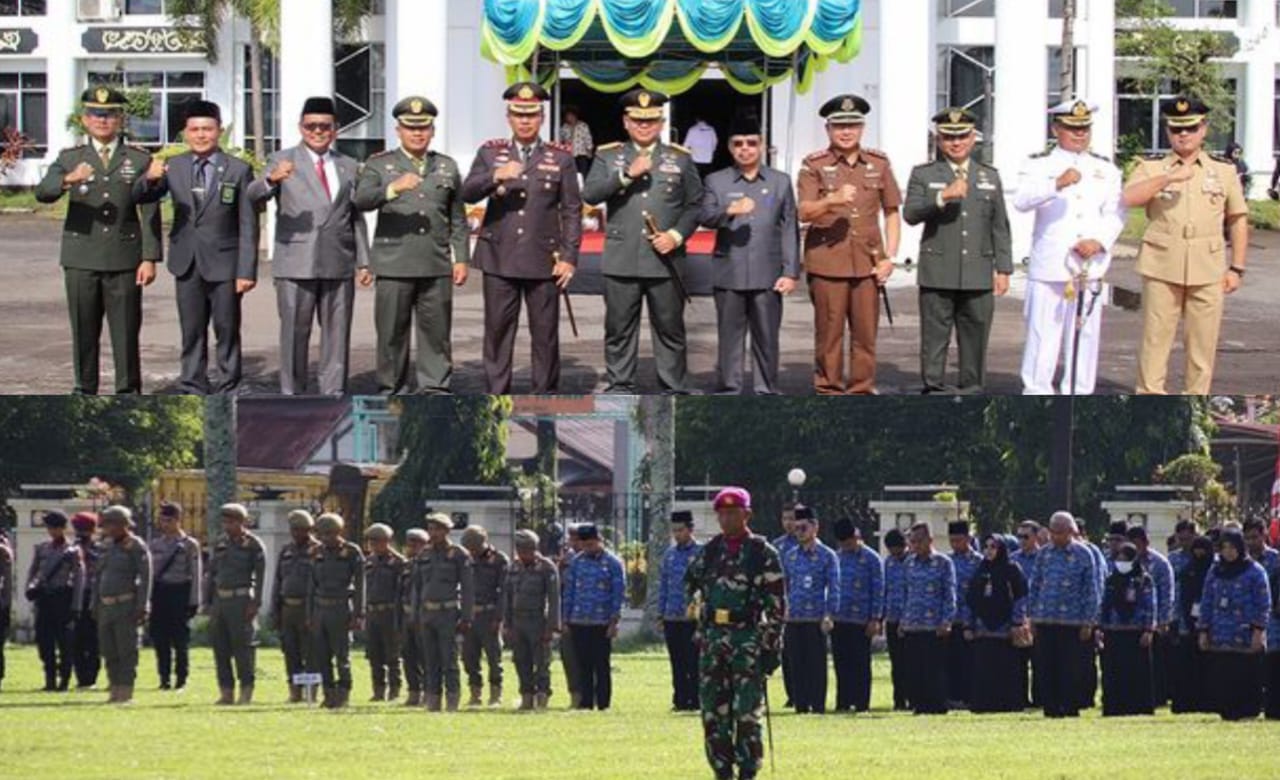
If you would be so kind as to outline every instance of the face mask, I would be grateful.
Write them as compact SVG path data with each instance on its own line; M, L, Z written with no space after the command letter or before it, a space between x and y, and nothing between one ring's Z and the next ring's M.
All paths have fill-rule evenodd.
M1122 574L1129 574L1133 568L1133 561L1117 561L1115 565L1118 572Z

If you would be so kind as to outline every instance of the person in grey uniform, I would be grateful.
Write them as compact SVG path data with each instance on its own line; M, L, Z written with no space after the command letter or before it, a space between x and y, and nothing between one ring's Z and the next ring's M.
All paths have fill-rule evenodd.
M307 597L307 616L312 651L311 662L313 667L318 667L323 679L325 709L341 709L349 703L352 680L350 665L350 632L360 630L364 615L365 596L364 557L358 545L343 538L344 521L338 514L326 513L317 518L316 527L320 540L312 554L312 575Z
M153 579L149 633L156 655L161 690L184 690L189 674L190 620L199 610L202 560L199 543L181 529L182 507L175 503L164 502L160 508L158 524L162 534L149 543L153 566Z
M309 672L310 640L307 631L306 596L310 585L312 556L318 544L313 535L315 522L309 511L299 509L291 511L287 517L292 542L280 550L276 564L270 611L270 623L279 636L285 660L290 704L303 701L303 688L293 682L295 675Z
M502 656L502 634L503 610L509 565L509 557L488 544L487 530L479 526L470 526L462 535L462 545L471 555L475 595L475 619L463 638L463 659L468 678L471 697L467 706L482 706L483 678L481 667L481 654L487 659L490 688L489 706L501 706L503 683Z
M425 529L411 528L406 533L405 554L407 561L401 572L400 602L402 633L402 660L407 691L405 706L419 706L423 704L423 690L425 678L424 656L419 633L414 627L414 606L412 598L412 585L415 560L430 541Z
M366 654L371 670L373 689L372 701L393 701L399 698L401 683L401 637L403 628L401 592L407 563L405 557L391 547L394 531L385 524L377 523L366 529L365 536L371 548L365 559L365 590L367 598L365 636Z
M550 646L552 638L560 629L560 583L558 567L553 561L538 553L539 539L535 532L524 529L515 533L516 558L510 565L504 601L504 639L512 649L521 692L520 710L546 709L550 693Z
M756 395L776 395L779 364L779 331L781 326L783 297L794 292L799 274L799 234L794 193L788 175L762 164L763 138L758 120L753 116L737 116L730 127L729 144L735 165L706 177L699 221L717 232L713 263L718 339L718 394L736 395L743 392L744 345L749 331L751 339Z
M261 607L265 565L265 550L260 539L245 529L249 513L242 504L230 503L219 508L224 533L214 545L206 572L205 607L209 617L208 634L213 649L220 696L215 703L222 706L235 704L235 684L238 678L240 685L239 704L251 704L255 680L255 621Z
M451 517L442 513L431 513L424 519L430 542L414 561L412 586L415 624L423 651L425 672L424 701L428 711L441 711L442 689L447 699L446 708L456 712L460 699L460 678L458 665L457 636L469 630L474 614L474 585L470 557L464 548L450 542L448 536L452 526Z
M101 527L108 542L99 561L95 585L93 609L99 632L99 645L108 678L110 693L108 703L124 704L132 700L139 657L139 627L146 623L152 582L151 559L145 543L131 532L133 525L130 511L122 506L110 506L101 513Z
M80 548L70 543L66 537L67 517L60 509L44 513L43 520L49 538L35 546L26 579L25 596L33 605L35 638L44 670L44 691L67 691L73 667L73 620L82 607L86 585L83 555Z

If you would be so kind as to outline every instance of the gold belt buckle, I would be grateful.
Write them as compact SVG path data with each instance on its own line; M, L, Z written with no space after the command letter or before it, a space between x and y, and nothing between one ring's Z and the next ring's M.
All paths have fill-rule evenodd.
M714 615L714 623L717 625L727 625L731 623L730 615L730 611L726 609L716 609Z

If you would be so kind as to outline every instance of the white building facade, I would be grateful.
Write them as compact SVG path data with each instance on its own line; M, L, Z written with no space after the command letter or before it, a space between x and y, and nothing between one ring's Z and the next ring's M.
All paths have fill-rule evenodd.
M1057 99L1062 0L864 0L864 49L857 59L819 74L810 93L796 96L788 84L771 89L762 100L776 166L794 171L806 154L826 144L816 108L830 95L850 91L867 95L874 107L865 143L887 150L902 176L930 156L929 117L943 106L963 103L979 112L990 147L985 153L1011 180L1021 158L1044 147L1048 126L1043 108ZM237 146L251 146L247 24L226 24L212 59L165 16L165 0L0 0L0 127L17 127L36 145L1 185L32 185L58 149L78 140L66 126L80 92L90 83L112 81L152 93L153 117L130 123L134 143L157 147L178 137L184 101L201 97L220 103ZM441 109L436 147L467 164L484 139L506 134L502 94L506 71L481 56L482 0L370 0L372 14L350 40L334 42L327 0L282 0L282 34L278 63L269 56L264 64L268 146L296 143L295 119L306 96L336 94L346 150L361 157L395 143L390 111L397 99L413 92L429 96ZM1280 45L1278 0L1173 0L1178 25L1234 34L1240 50L1225 66L1238 95L1234 133L1255 173L1267 174L1280 144L1277 120ZM1114 48L1115 0L1079 0L1080 19L1076 28L1077 90L1111 109L1096 130L1096 148L1108 153L1120 134L1139 134L1153 151L1164 142L1158 127L1159 96L1129 94ZM593 128L616 117L590 117ZM1255 176L1256 196L1268 177ZM571 85L573 74L566 66L562 83Z

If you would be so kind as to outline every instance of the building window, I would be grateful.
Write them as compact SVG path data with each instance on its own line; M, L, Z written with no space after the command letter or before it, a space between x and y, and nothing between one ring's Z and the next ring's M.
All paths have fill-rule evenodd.
M265 152L270 153L279 149L281 128L279 110L278 64L270 50L261 47L265 140ZM244 56L244 87L243 99L245 123L243 128L245 149L253 150L255 138L254 134L253 107L250 66L251 49L246 44L243 48Z
M23 134L32 146L24 152L24 157L43 157L47 149L48 139L48 103L46 75L42 73L2 73L0 77L0 128L14 128Z
M1280 78L1275 81L1275 96L1273 118L1273 148L1276 156L1280 158Z
M1164 0L1173 11L1173 16L1187 18L1226 18L1233 19L1237 18L1237 0Z
M163 15L166 13L165 6L165 0L125 0L124 9L124 13L128 15Z
M385 116L386 112L385 47L381 44L354 44L338 43L334 49L334 75L338 120L341 135L337 144L341 151L357 159L364 159L385 149Z
M90 72L88 78L90 85L111 84L130 90L145 89L151 93L152 113L148 118L130 117L128 124L130 142L152 150L181 141L181 133L185 120L185 105L193 101L203 99L205 74L198 71L126 71L122 72Z
M939 4L939 13L942 18L995 18L995 0L942 0ZM1061 19L1064 15L1065 0L1049 0L1048 7L1048 18ZM1077 7L1076 16L1080 19L1085 18L1086 3L1082 0L1077 0Z
M938 61L939 71L937 81L939 92L936 100L938 111L953 106L970 109L978 118L978 129L986 142L976 152L985 162L989 162L994 114L994 92L995 86L994 47L961 47L950 46L942 48Z
M1167 82L1161 86L1160 95L1143 94L1131 80L1121 78L1117 84L1117 118L1120 147L1124 147L1126 137L1136 139L1147 153L1167 152L1171 149L1163 126L1162 110L1177 97L1179 90L1176 84ZM1233 113L1230 127L1224 132L1213 132L1206 138L1206 147L1210 149L1223 150L1235 136L1235 117ZM1236 92L1237 81L1229 78L1225 83L1232 94Z
M0 0L0 16L44 16L47 12L47 0Z

